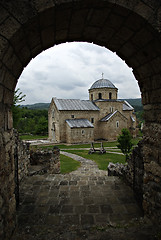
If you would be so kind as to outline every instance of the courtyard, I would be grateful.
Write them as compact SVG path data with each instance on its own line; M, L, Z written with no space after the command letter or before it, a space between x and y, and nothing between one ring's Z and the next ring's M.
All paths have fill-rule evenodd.
M83 239L136 239L155 239L154 236L153 228L150 222L146 222L143 218L142 212L135 200L134 194L130 187L125 184L119 177L107 176L107 171L99 170L96 163L92 161L70 153L64 152L60 153L67 155L80 162L81 162L81 165L77 170L67 174L52 174L34 175L26 178L20 185L20 205L17 212L17 218L18 224L15 232L11 239L14 240L32 240L61 239L65 240L70 239L76 240Z

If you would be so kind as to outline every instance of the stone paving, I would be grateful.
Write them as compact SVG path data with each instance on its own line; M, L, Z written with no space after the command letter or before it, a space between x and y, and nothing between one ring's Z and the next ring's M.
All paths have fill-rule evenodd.
M81 162L81 167L75 171L68 174L46 175L37 175L26 178L21 184L20 189L20 206L17 213L17 217L18 223L17 228L11 240L47 240L45 239L52 240L61 239L66 240L71 239L75 240L86 239L99 239L101 240L106 239L110 240L123 239L142 239L151 240L155 239L153 235L152 225L141 218L142 217L142 213L135 200L132 190L121 180L117 177L108 177L106 171L99 170L97 166L93 161L85 159L76 155L64 152L60 152L65 155L69 156Z

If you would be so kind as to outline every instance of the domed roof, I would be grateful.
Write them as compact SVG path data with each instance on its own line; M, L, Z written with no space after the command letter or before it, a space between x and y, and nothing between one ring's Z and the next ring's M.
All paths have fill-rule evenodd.
M112 82L107 79L100 79L95 82L93 84L90 89L105 88L116 88Z

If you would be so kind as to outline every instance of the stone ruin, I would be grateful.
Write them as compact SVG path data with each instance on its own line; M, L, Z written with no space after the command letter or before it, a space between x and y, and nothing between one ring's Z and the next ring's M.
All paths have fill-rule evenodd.
M45 172L51 174L60 173L60 154L58 148L54 148L49 151L36 151L34 154L32 150L31 153L29 149L29 144L25 143L19 139L18 133L13 128L11 134L5 134L2 138L5 142L7 146L7 150L8 156L12 156L12 167L14 170L14 175L10 174L11 169L9 168L11 164L8 164L8 171L3 173L1 170L1 175L4 174L4 177L7 177L9 183L13 176L14 185L10 188L8 188L7 185L3 185L0 190L0 233L1 239L5 238L2 231L6 224L7 223L3 221L5 213L5 218L7 218L8 226L9 226L6 230L7 235L6 236L6 240L10 236L13 228L15 228L16 220L16 213L14 210L15 207L18 207L19 203L19 185L22 180L30 174L30 169L33 164L41 165L43 170L45 167ZM4 212L3 209L8 201L10 202L10 208L8 212ZM2 170L2 165L0 165Z
M60 152L58 148L57 147L53 147L53 149L48 149L44 150L40 149L32 150L30 152L30 158L31 170L33 166L38 166L38 168L35 168L35 171L31 172L33 173L29 172L31 173L29 174L42 173L56 174L60 173ZM34 170L34 167L33 169Z

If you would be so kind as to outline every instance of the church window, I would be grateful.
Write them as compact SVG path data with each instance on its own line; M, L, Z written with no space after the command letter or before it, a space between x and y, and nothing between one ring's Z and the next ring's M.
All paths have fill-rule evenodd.
M74 115L71 115L71 118L74 118Z
M91 118L91 123L94 123L94 118Z
M81 131L82 136L83 135L85 134L85 130L83 128Z
M55 131L55 124L53 122L52 126L52 130Z
M112 93L110 91L109 95L109 99L112 99Z
M119 126L119 121L116 121L116 128L120 127Z
M91 94L91 101L93 101L93 94Z
M98 96L99 99L102 99L102 93L99 93Z

